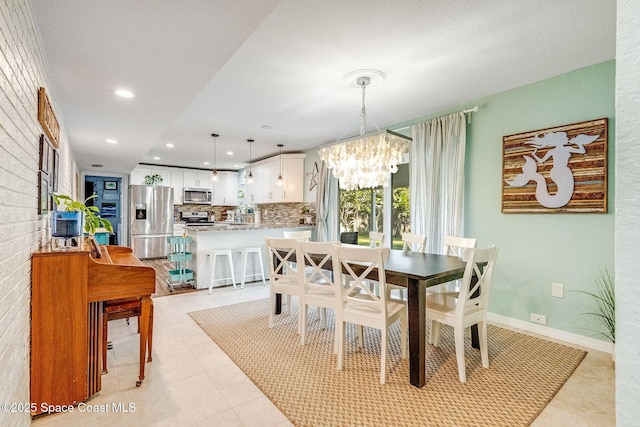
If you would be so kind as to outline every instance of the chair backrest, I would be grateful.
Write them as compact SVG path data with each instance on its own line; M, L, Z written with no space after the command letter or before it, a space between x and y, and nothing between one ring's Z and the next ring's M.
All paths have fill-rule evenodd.
M266 237L265 239L269 261L270 277L272 284L282 279L291 280L292 276L298 274L292 267L292 263L295 263L298 256L298 239L288 238L278 238Z
M401 236L403 243L403 251L420 252L422 253L425 252L427 236L409 233L402 233Z
M283 232L284 238L297 239L305 241L309 241L312 233L311 230L304 230L302 231L285 231Z
M458 318L462 318L467 312L481 310L486 311L494 266L497 257L498 249L494 246L484 249L464 248L463 261L467 262L458 297L455 315ZM477 282L471 286L472 280L476 276Z
M334 249L333 262L334 270L334 282L344 284L340 288L342 292L338 296L340 305L344 308L347 303L368 310L372 313L379 313L386 317L387 313L386 300L387 300L386 281L384 262L389 259L390 248L372 248L343 245L335 245ZM376 280L379 284L379 294L374 293L366 277L371 273L378 273L370 279Z
M352 231L350 232L342 232L340 235L340 241L341 243L350 244L358 244L358 232L356 231Z
M324 283L323 286L335 284L332 275L333 271L332 266L332 260L334 252L334 246L341 244L338 242L312 242L298 241L298 248L304 262L304 268L298 268L306 288L312 288L320 283Z
M382 232L370 231L369 235L370 241L370 247L374 248L383 246L384 235Z
M475 248L477 244L477 239L473 238L466 238L454 236L445 236L444 240L446 255L455 256L461 257L461 250L468 248Z

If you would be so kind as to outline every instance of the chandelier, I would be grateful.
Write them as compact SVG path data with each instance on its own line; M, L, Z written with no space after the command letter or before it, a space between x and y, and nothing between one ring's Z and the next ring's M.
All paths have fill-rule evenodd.
M375 70L359 70L345 76L345 80L356 73L360 72L370 74L358 76L355 82L362 90L362 106L360 122L360 134L357 138L319 149L320 157L338 180L340 188L344 190L352 190L363 188L388 187L390 175L398 170L397 165L403 161L404 154L408 151L408 143L411 138L386 129L382 130L376 127L376 132L366 133L366 116L365 97L366 87L371 84L371 76L384 78L384 74Z

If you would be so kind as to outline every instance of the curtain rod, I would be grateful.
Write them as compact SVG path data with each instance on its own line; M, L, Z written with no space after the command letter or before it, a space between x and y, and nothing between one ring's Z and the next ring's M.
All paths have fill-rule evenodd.
M466 114L479 111L479 106L475 106L469 109L462 110L461 112L465 114ZM400 128L396 128L395 131L397 132L405 130L410 128L414 125L408 125ZM468 119L468 123L470 123L470 121L471 117L469 115ZM449 113L452 114L454 113Z

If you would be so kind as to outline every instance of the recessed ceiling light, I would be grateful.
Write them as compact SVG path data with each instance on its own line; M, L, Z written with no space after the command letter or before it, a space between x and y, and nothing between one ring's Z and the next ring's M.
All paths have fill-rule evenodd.
M175 145L171 143L167 143L166 146L168 148L174 148L175 146Z
M225 153L229 156L233 156L234 154L234 152L232 151L228 151Z
M234 168L238 168L241 167L237 164L234 164L233 166Z
M112 139L106 139L106 142L113 144L118 144L119 142L118 140Z
M128 98L133 98L134 96L134 94L130 91L123 89L119 89L115 91L115 94L121 97Z
M206 161L202 164L207 165L211 164L209 163L211 162Z
M156 160L160 160L160 157L158 156L154 156L153 159Z

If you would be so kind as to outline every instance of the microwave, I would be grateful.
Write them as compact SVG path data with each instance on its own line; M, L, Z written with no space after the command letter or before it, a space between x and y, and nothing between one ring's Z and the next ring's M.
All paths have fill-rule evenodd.
M183 204L205 204L212 205L212 192L210 189L200 188L183 188Z

